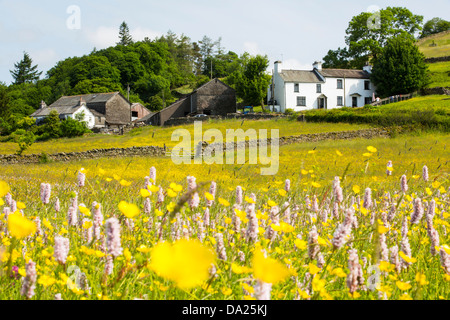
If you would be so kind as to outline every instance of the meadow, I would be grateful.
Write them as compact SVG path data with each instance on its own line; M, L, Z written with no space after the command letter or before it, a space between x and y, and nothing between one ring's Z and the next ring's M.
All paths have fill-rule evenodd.
M450 32L442 32L425 38L418 41L417 44L420 50L427 58L448 56L450 51Z
M122 135L93 134L76 138L68 138L58 139L42 142L36 142L23 153L26 154L34 154L64 152L77 152L100 148L123 148L135 146L148 146L146 145L174 147L179 141L171 141L171 137L174 130L178 128L187 129L193 137L194 125L185 125L187 126L157 127L148 126L135 129L129 133ZM288 119L266 120L243 120L239 119L215 120L211 120L203 122L202 127L203 132L209 129L216 129L220 130L225 138L228 128L233 130L240 129L246 130L251 128L257 131L261 129L267 129L269 134L271 129L279 129L279 136L295 135L326 132L356 130L371 128L372 126L368 124L359 124L355 125L342 123L338 124L316 123L302 123ZM12 154L16 152L18 148L17 144L12 142L0 143L0 154Z
M150 158L146 157L103 159L33 165L12 165L0 167L0 217L2 299L212 299L338 300L357 299L377 300L448 299L450 295L449 203L449 170L448 133L434 132L368 140L328 141L281 146L279 172L273 176L260 176L258 165L174 165L169 158Z
M430 73L430 82L427 87L429 88L438 87L450 87L450 61L445 61L447 62L440 62L428 64L428 68Z

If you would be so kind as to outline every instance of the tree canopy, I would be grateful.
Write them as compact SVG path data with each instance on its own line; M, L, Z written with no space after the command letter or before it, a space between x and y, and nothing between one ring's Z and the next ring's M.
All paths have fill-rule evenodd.
M14 64L14 70L10 70L11 75L12 75L14 80L14 84L30 83L38 80L42 72L37 71L37 65L32 66L32 60L28 53L24 51L24 55L22 60Z
M132 44L133 42L133 40L129 30L129 28L126 22L124 21L123 21L119 28L119 42L116 44L126 46Z
M443 19L436 17L430 20L429 20L424 24L422 32L420 38L423 38L431 35L449 30L450 30L450 21L447 21Z
M422 88L427 84L427 67L424 61L425 57L416 46L412 37L402 34L400 34L386 41L387 43L375 60L373 66L371 78L377 88L377 93L381 96L385 97L400 94L404 94L413 92Z
M376 59L387 42L391 38L401 34L413 36L422 29L423 16L413 14L411 11L403 7L388 7L375 13L367 12L363 12L353 17L349 23L346 33L345 42L348 47L343 49L338 48L336 51L330 50L324 58L324 66L329 67L338 68L343 65L347 65L352 68L361 69L366 63L371 62L372 59Z

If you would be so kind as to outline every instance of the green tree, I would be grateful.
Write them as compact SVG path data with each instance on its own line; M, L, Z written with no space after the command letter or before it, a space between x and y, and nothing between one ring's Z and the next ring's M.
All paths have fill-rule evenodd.
M329 50L327 54L323 59L323 67L326 68L337 68L346 69L350 68L349 54L346 48L341 49L340 47L336 50Z
M58 138L60 135L60 126L61 122L60 121L58 112L56 110L52 110L46 118L44 123L43 130L46 137L47 138Z
M36 139L36 138L33 132L24 130L25 129L18 129L11 134L11 137L14 142L18 144L19 148L20 149L16 151L16 154L20 155L33 144Z
M24 52L23 59L17 63L14 64L14 70L9 70L14 79L14 83L17 84L33 82L39 79L39 78L42 73L37 70L37 65L32 66L32 60L28 53Z
M269 60L267 56L257 55L253 57L248 55L248 53L244 53L241 57L241 68L232 73L226 80L227 84L231 85L236 91L237 96L243 99L246 104L255 105L261 105L262 109L265 110L264 105L264 100L267 95L267 89L271 79L270 75L266 74L266 70L269 64Z
M445 31L450 30L450 21L447 21L443 19L436 17L430 20L429 20L424 24L422 32L420 38L423 38L433 34L439 33Z
M8 95L7 90L8 89L6 85L0 82L0 118L5 118L6 116L10 114L10 106L9 104L10 100Z
M77 118L78 119L66 118L65 120L61 121L60 127L61 137L74 137L81 136L85 133L87 133L91 132L88 128L86 122L81 120L84 118L84 114L81 119ZM79 115L78 113L77 116Z
M422 29L423 16L414 14L406 8L400 7L388 7L375 13L363 12L358 15L353 17L349 23L346 33L345 41L348 47L348 58L350 67L360 69L368 62L377 58L388 39L400 34L408 34L412 36ZM340 61L339 57L343 52L337 52L338 62ZM331 62L332 53L327 59Z
M411 93L424 87L427 83L427 67L424 61L425 57L419 50L411 36L401 34L389 40L374 62L371 78L377 89L378 94L385 97L400 94Z
M124 21L123 21L119 28L119 42L116 44L126 46L133 44L133 40L130 33L129 28L126 22Z

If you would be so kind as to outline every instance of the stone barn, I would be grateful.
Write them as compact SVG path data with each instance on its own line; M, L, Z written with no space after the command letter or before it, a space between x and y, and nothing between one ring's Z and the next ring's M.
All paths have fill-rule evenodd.
M42 101L41 108L31 115L37 119L44 118L48 115L50 110L56 110L61 116L62 110L67 113L67 110L76 110L82 103L92 114L94 123L94 127L98 128L107 127L117 128L122 127L131 123L132 116L131 109L131 103L119 92L113 92L109 93L99 93L69 96L63 96L47 107Z
M236 95L235 90L218 79L213 79L195 90L191 93L175 102L175 103L152 115L143 119L145 123L153 125L158 125L162 126L168 120L174 118L184 117L197 114L214 115L225 115L236 112Z

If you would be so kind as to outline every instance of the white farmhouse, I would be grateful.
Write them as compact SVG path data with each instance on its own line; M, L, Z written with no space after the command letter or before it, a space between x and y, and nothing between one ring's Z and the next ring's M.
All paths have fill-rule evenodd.
M86 122L89 129L93 129L96 124L95 117L104 116L95 111L90 109L86 106L86 102L80 97L79 104L72 106L46 106L45 102L41 101L41 107L30 116L36 118L36 123L39 124L43 122L44 120L50 113L53 110L57 111L61 120L63 120L67 118L71 118L75 119L78 115L85 115L81 120Z
M282 112L289 108L298 111L313 109L330 109L339 108L344 106L351 107L360 107L372 103L375 93L375 88L373 84L370 80L371 66L365 66L362 70L340 69L323 69L321 61L313 63L313 70L281 70L282 61L276 61L271 84L268 89L268 103L271 110Z

